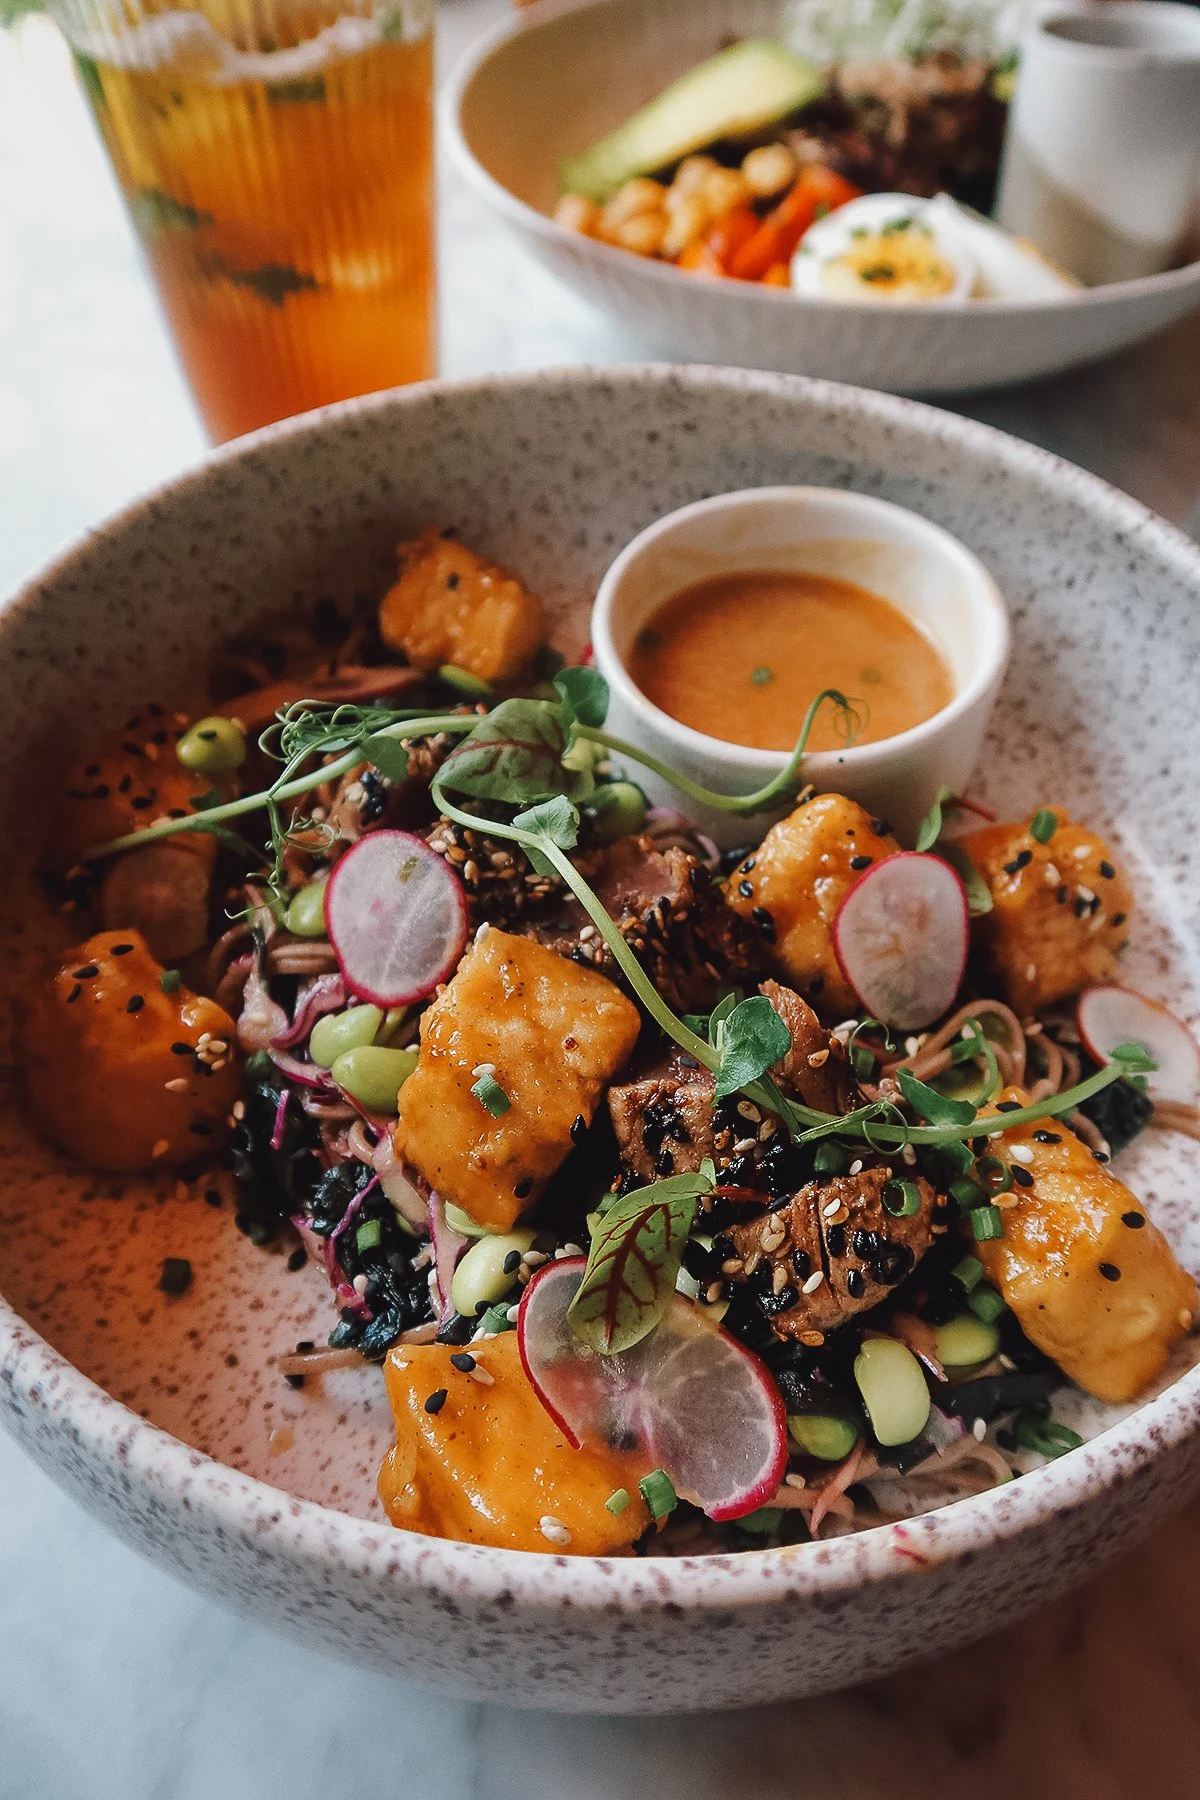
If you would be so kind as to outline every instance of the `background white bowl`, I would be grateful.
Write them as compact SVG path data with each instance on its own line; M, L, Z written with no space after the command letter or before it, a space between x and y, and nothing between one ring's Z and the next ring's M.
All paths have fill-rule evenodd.
M454 157L530 253L584 296L642 333L648 343L693 360L812 374L900 392L948 393L1009 384L1083 364L1147 337L1200 304L1200 261L1155 276L1090 289L1060 301L1032 303L977 302L958 308L826 301L750 284L694 276L567 231L550 218L559 192L559 160L599 139L686 69L713 53L731 37L776 34L785 0L542 0L474 45L448 86L441 113Z
M465 540L517 569L545 596L558 643L579 650L597 582L620 547L658 515L724 489L773 484L843 485L915 508L955 533L993 570L1014 614L1014 660L981 758L980 797L1015 817L1043 800L1069 807L1111 835L1139 896L1127 979L1161 994L1194 1023L1200 1015L1200 891L1190 854L1200 828L1200 792L1189 730L1200 667L1200 551L1138 504L1058 460L987 429L911 403L825 384L735 371L613 368L420 387L328 409L241 441L84 539L0 612L0 662L9 675L0 728L5 879L0 886L0 976L7 996L45 949L46 910L29 861L45 820L48 767L153 695L184 700L218 643L285 604L385 588L399 538L429 521L457 524ZM197 1186L178 1197L171 1180L97 1181L37 1145L12 1102L0 1114L0 1415L39 1462L126 1541L225 1603L355 1660L463 1693L568 1710L648 1712L743 1704L856 1682L991 1630L1048 1599L1143 1536L1200 1482L1200 1372L1177 1361L1162 1392L1132 1410L1081 1405L1069 1419L1100 1435L1040 1473L917 1520L818 1545L701 1559L577 1559L481 1549L389 1529L374 1499L375 1470L391 1429L378 1375L330 1377L294 1394L271 1363L280 1349L328 1331L331 1313L323 1278L251 1246ZM1200 1267L1200 1218L1190 1145L1148 1133L1121 1167L1193 1270ZM156 1286L161 1257L183 1254L196 1272L189 1294L169 1301ZM5 1071L21 1051L0 1040Z

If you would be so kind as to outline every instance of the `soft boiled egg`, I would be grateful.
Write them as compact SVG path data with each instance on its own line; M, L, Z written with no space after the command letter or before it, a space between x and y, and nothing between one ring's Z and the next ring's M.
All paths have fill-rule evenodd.
M1078 285L1043 258L1034 247L1020 242L944 194L931 201L901 194L874 194L855 199L814 223L803 237L791 265L791 286L798 294L831 299L916 303L960 303L973 297L1018 300L1051 299Z

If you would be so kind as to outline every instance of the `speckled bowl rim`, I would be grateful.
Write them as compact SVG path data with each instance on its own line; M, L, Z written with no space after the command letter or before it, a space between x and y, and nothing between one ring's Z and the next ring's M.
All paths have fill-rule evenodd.
M235 1537L269 1525L290 1560L418 1587L444 1596L499 1600L535 1611L709 1609L776 1605L892 1579L914 1565L927 1569L947 1565L1030 1532L1128 1481L1200 1430L1200 1365L1183 1374L1159 1395L1067 1456L1008 1484L908 1521L813 1544L699 1557L588 1559L483 1547L420 1536L302 1500L201 1453L135 1414L63 1358L0 1297L0 1380L44 1416L47 1436L66 1433L93 1458L119 1463L124 1475ZM994 429L913 400L806 377L696 365L627 364L558 369L419 384L315 411L237 440L84 534L0 607L0 654L9 615L42 603L41 592L106 537L140 523L150 526L174 497L206 485L211 472L282 451L348 421L455 397L558 389L661 388L665 391L722 388L732 396L793 394L966 453L989 452L996 465L1088 507L1100 523L1166 562L1200 600L1200 547L1137 501L1055 455Z
M575 233L520 198L486 169L470 147L461 117L467 89L492 55L510 41L561 17L587 11L604 0L534 0L511 17L500 21L471 45L455 65L438 101L439 130L458 168L490 205L513 225L559 249L569 243L578 253L584 244L598 266L624 281L642 280L677 293L681 280L696 282L750 308L789 309L795 313L798 335L813 315L854 321L899 319L979 320L1057 316L1066 311L1103 309L1135 299L1194 289L1200 305L1200 258L1157 274L1085 287L1060 299L1003 300L985 297L953 309L915 302L889 302L885 311L879 302L825 299L749 282L733 282L706 275L685 275L673 266Z

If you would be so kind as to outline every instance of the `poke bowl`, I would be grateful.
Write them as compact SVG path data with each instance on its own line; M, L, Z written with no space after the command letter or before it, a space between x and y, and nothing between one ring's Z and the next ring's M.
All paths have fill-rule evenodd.
M607 155L628 128L721 58L743 50L776 52L794 13L812 10L818 21L800 42L814 56L839 13L786 0L672 0L650 7L637 0L539 0L471 47L442 97L442 128L455 163L527 252L595 305L676 358L809 374L905 393L952 393L1013 384L1090 362L1150 336L1200 304L1200 262L1185 244L1176 268L1082 287L979 217L993 204L1003 125L1001 103L989 93L929 95L920 84L941 80L937 58L918 65L909 94L887 60L870 53L860 61L867 103L885 122L865 154L858 123L829 125L827 97L817 96L815 120L801 107L801 129L731 135L720 170L709 154L647 151L650 163ZM851 235L873 249L914 214L904 194L935 195L927 220L953 267L979 249L978 270L1005 265L1005 280L976 287L985 296L947 304L925 292L882 300L876 278L887 260L872 256L864 278L834 296L818 278L823 259L797 253L797 246L845 251ZM747 142L751 158L780 153L780 140L800 142L799 156L824 155L781 200L753 170L735 194ZM706 170L733 197L713 202L715 224L679 249L671 234L695 202L691 177L703 184ZM811 93L800 74L772 67L761 77L781 107ZM941 162L922 142L906 163L905 140L919 136L923 112L932 143L947 132L955 149ZM806 235L783 224L784 246L757 256L774 220L803 213ZM1001 64L994 85L1007 94L1012 65Z
M823 1285L854 1304L857 1357L898 1359L937 1397L965 1326L975 1380L965 1423L883 1430L888 1401L860 1381L852 1448L770 1435L783 1410L759 1371L779 1365L772 1316L800 1326L785 1358L824 1355L812 1274L789 1286L739 1233L777 1231L744 1142L682 1180L692 1207L718 1196L737 1252L651 1282L655 1319L610 1361L655 1340L722 1358L720 1428L659 1433L650 1467L633 1433L596 1451L562 1347L595 1250L646 1182L682 1191L665 1167L567 1196L569 1222L551 1240L524 1226L527 1175L508 1183L501 1232L479 1185L500 1165L476 1153L519 1118L540 1051L446 1054L440 1028L471 981L453 1031L480 1027L489 965L508 969L508 1016L522 1017L519 984L574 983L539 1104L580 1155L605 1084L580 1103L580 1055L609 1033L618 1079L638 1031L632 998L694 1034L690 1083L712 1064L733 1001L657 996L576 917L565 955L524 935L511 913L479 917L481 856L506 891L521 830L553 870L637 775L577 756L537 819L443 785L441 819L362 817L413 780L433 739L469 730L490 769L500 706L573 707L574 744L599 730L598 675L580 658L604 570L652 522L708 496L758 488L841 489L890 501L949 531L990 572L1012 615L1012 659L969 796L1024 847L993 870L985 844L944 833L902 850L871 822L877 869L950 867L964 842L1001 890L1057 860L1133 901L1060 907L1105 997L1168 1005L1182 1039L1197 1016L1195 895L1181 851L1197 803L1169 735L1194 679L1200 553L1136 503L1040 451L909 402L800 379L735 371L634 368L436 384L327 409L235 445L90 535L6 606L0 634L12 670L6 1001L15 1021L7 1063L0 1366L4 1421L42 1466L129 1543L222 1602L335 1653L457 1692L564 1710L651 1712L753 1701L768 1662L779 1697L853 1683L1000 1626L1115 1557L1186 1498L1200 1478L1200 1388L1190 1306L1200 1254L1191 1140L1152 1087L1156 1126L1096 1023L1048 1075L1031 993L1018 1002L1021 1038L945 1054L961 1073L1001 1063L1008 1113L942 1092L942 1135L969 1116L992 1190L961 1199L949 1316L879 1324L888 1286L939 1255L924 1162L899 1171L878 1223L904 1241L833 1259ZM1059 1342L1052 1372L1005 1256L1048 1157L1070 1156L1122 1250L1088 1249L1090 1316L1128 1322L1127 1292L1151 1307L1132 1341ZM177 826L224 807L203 860L245 857L257 812L231 796L234 748L258 726L265 691L275 751L323 758L319 817L278 816L283 915L266 858L249 917L224 893L200 961L178 940L202 833ZM605 830L682 873L695 898L729 891L751 1009L818 1029L819 983L785 1001L761 917L767 866L704 867L685 813ZM424 901L403 936L403 981L432 954L417 1038L399 1033L397 972L368 929L372 859L405 839L381 880L453 882L470 934ZM821 1036L803 1080L866 1081L892 1071L899 1103L928 1108L940 1078L914 1014L891 1051L872 1030ZM525 699L498 699L499 672L480 674L467 599L485 594L508 621L515 656L548 639ZM1088 1137L1077 1078L1129 1087L1136 1134L1108 1171L1113 1139ZM847 1182L928 1141L877 1094ZM432 566L466 636L418 644L413 582ZM124 864L94 827L115 802L165 795ZM170 846L167 883L140 876L137 929L121 868ZM488 806L505 840L454 837L459 804ZM491 1481L537 1439L535 1497ZM747 1444L761 1463L696 1467L695 1444ZM348 806L361 827L318 897L312 875L342 834ZM339 1150L299 1180L293 1131ZM777 830L832 803L791 789ZM589 1484L553 1487L563 1458L591 1456ZM602 834L570 866L602 889ZM319 653L295 684L286 663L299 631ZM437 679L439 730L406 703ZM541 905L549 875L532 863L520 906ZM1019 1049L1042 1111L1021 1118ZM538 635L514 625L529 594L540 600ZM528 1381L544 1399L488 1413ZM478 1245L505 1250L480 1287ZM642 1133L635 1156L683 1143ZM386 654L399 617L409 659ZM855 868L848 895L879 888Z

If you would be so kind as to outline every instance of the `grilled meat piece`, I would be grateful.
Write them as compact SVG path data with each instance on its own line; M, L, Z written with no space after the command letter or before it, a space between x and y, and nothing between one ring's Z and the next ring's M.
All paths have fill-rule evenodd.
M778 1118L735 1094L714 1108L715 1078L687 1057L674 1054L665 1065L632 1082L616 1085L609 1090L609 1107L624 1168L645 1181L698 1170L704 1157L712 1157L719 1171L731 1170L736 1183L776 1193L780 1188L773 1169L764 1167L769 1152L773 1163L781 1161L775 1139L782 1134ZM821 1111L842 1113L855 1103L855 1083L843 1048L821 1025L804 1000L772 980L760 988L792 1032L793 1048L772 1071L784 1090Z
M899 1219L885 1208L882 1193L894 1174L890 1165L881 1164L821 1183L810 1181L783 1206L753 1221L732 1226L714 1244L723 1255L722 1272L733 1281L751 1281L759 1305L777 1336L818 1346L826 1333L881 1301L909 1274L933 1240L937 1198L924 1178L914 1181L921 1195L918 1211Z

